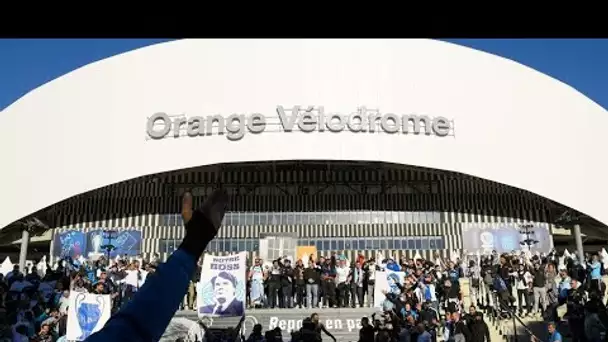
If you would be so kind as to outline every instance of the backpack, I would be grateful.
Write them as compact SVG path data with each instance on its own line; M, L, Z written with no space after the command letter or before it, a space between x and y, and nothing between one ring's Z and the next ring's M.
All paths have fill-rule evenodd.
M503 278L499 276L495 276L493 283L493 286L495 290L499 292L506 291L507 289L507 288L506 284Z

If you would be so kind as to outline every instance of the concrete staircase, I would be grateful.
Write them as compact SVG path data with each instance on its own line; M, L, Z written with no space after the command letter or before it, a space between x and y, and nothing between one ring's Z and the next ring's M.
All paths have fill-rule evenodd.
M499 321L494 319L492 315L488 314L489 310L485 311L481 309L480 311L484 312L484 319L488 326L490 333L490 338L492 342L497 342L505 340L507 335L508 326L499 323ZM463 300L465 307L465 312L468 312L468 308L472 305L469 290L469 280L466 278L462 278L460 281L461 286L461 290L463 294Z

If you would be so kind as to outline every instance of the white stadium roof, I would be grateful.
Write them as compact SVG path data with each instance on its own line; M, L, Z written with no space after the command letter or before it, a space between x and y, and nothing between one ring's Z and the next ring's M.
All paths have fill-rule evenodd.
M604 201L608 183L602 180L608 168L603 157L608 138L602 129L608 126L608 117L604 109L568 85L513 61L461 46L434 40L232 40L180 40L143 48L90 64L57 79L31 92L4 110L0 116L0 157L2 161L0 227L73 196L111 184L149 174L218 163L272 160L355 160L391 162L459 172L525 189L563 204L608 224ZM447 119L451 128L449 136L442 136L442 121L430 136L423 134L340 132L278 132L277 105L289 108L295 105L323 106L326 112L348 114L363 106L385 113ZM153 139L146 135L146 121L158 111L177 117L262 113L267 117L268 126L264 132L256 134L249 132L239 140L231 140L222 135Z

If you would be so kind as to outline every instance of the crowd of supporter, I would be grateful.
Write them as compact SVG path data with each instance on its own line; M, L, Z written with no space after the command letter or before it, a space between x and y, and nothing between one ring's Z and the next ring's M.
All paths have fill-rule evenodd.
M290 308L374 307L374 283L379 271L404 272L404 282L386 272L389 288L383 291L382 312L361 320L360 341L420 341L490 342L490 333L480 309L492 307L523 316L533 316L555 322L566 321L574 341L604 342L608 316L605 302L604 265L599 255L588 255L584 262L578 262L575 256L559 257L553 253L547 256L516 253L499 255L495 252L487 256L468 256L463 259L446 260L437 256L435 260L379 258L379 262L360 256L351 262L340 254L297 262L293 266L288 258L275 259L271 265L264 265L261 259L254 260L248 271L248 299L251 307ZM117 310L131 299L157 266L158 260L147 262L122 258L111 260L102 257L95 261L63 259L54 267L46 266L44 272L36 268L21 271L18 266L5 275L0 275L0 322L3 328L2 337L17 341L63 341L65 338L70 292L86 292L111 295L113 311ZM333 338L318 320L318 314L304 320L302 329L291 334L292 341L320 341L322 332ZM257 326L249 340L262 341L284 339L282 332L275 330L263 333ZM462 280L468 277L470 305L464 306ZM195 307L194 283L185 300L185 305ZM560 324L553 324L552 338L559 336ZM566 315L559 318L557 308L563 305L567 307Z
M316 272L317 276L303 276L300 282L286 282L308 286L312 284L319 289L319 307L344 307L362 305L362 292L373 299L374 274L381 270L403 271L406 275L405 283L389 282L391 289L382 292L386 298L383 303L383 313L362 318L359 341L376 341L425 342L429 341L490 342L490 332L480 308L496 308L487 312L497 315L504 313L508 315L532 316L547 323L549 342L562 341L561 329L567 326L573 341L597 342L606 340L608 316L604 302L606 287L601 277L606 273L600 256L587 254L584 262L579 262L575 256L559 257L554 253L547 255L524 253L494 254L487 256L471 256L465 261L445 261L439 258L433 262L422 260L399 260L385 259L380 263L360 257L350 265L338 255L316 261L309 260L307 268L300 261L292 271L288 261L276 260L268 270L256 263L250 271L250 278L254 283L254 272L258 272L258 282L271 281L272 269L280 277L290 277L297 272L310 275ZM292 341L320 341L323 334L335 340L318 320L318 314L305 318L301 330L292 333ZM279 328L263 333L258 325L247 341L263 341L283 339ZM290 306L287 298L281 302L279 291L291 293L282 286L266 286L264 293L260 285L261 302L274 291L279 303L270 300L270 304ZM461 279L464 275L469 278L470 306L465 308L462 296ZM309 295L315 291L306 290L308 297L296 296L295 305L315 307L315 298ZM568 308L564 317L558 317L557 308L564 305Z
M17 342L27 341L44 342L65 341L69 299L71 292L84 292L102 294L110 294L112 299L112 312L116 311L130 300L145 282L148 275L154 272L156 265L152 263L143 263L138 260L130 261L126 258L111 260L102 257L95 261L64 259L60 261L53 267L47 264L42 267L31 267L21 271L17 264L5 275L0 274L0 338L4 338Z

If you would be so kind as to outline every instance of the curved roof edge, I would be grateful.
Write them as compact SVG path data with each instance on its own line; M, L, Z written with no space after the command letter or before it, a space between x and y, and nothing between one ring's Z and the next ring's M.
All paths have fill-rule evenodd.
M608 186L595 182L605 171L607 164L598 158L608 141L600 128L608 124L605 109L564 82L509 59L449 42L420 40L178 40L140 48L86 65L37 88L5 109L0 122L7 127L28 127L28 137L12 131L0 138L1 146L20 146L19 154L7 149L0 150L0 156L11 165L19 165L19 170L12 170L0 184L15 200L8 204L11 214L0 215L0 227L11 222L10 217L25 215L72 196L127 179L188 167L231 162L296 159L373 160L459 172L526 190L554 200L605 222L608 216L598 202L608 190ZM383 134L267 134L251 135L239 142L229 142L222 136L145 141L143 129L146 118L158 111L196 115L215 113L226 115L237 112L270 111L279 105L314 104L341 111L353 110L364 104L371 104L385 111L449 117L456 124L458 135L449 139ZM40 167L26 157L40 154L43 165L60 165L61 170L50 168L42 179L34 171ZM563 156L577 156L577 165L562 162ZM186 152L203 148L209 152L191 157ZM100 128L99 118L120 124ZM156 160L159 155L173 155L176 160ZM38 125L27 125L33 119Z

